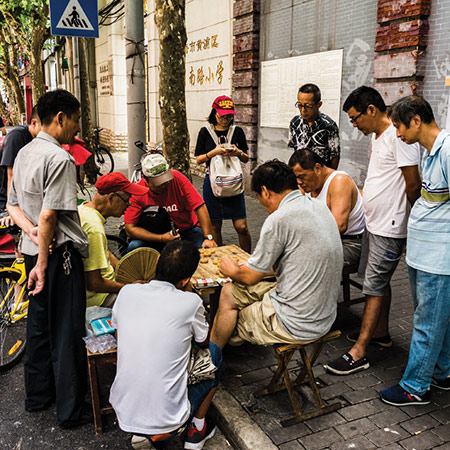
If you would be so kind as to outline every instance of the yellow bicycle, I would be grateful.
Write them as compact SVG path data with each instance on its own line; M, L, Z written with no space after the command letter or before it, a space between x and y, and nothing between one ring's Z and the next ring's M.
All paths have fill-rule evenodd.
M7 370L19 361L25 349L26 343L26 319L28 310L27 281L24 258L16 258L10 266L0 268L0 372Z

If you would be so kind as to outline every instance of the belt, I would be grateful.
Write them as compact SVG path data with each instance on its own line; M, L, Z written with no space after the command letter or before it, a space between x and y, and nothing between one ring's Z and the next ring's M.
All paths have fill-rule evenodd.
M362 239L363 235L363 233L356 235L341 235L341 239L343 240L347 240L347 239L351 240Z

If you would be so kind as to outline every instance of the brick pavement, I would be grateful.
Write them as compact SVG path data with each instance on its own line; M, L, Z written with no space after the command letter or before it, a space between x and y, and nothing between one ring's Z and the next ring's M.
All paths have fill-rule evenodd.
M340 309L334 328L342 331L341 338L326 345L318 359L314 370L320 383L322 396L326 403L341 402L344 406L335 412L286 428L281 427L280 421L292 415L292 409L286 393L279 393L256 399L252 394L267 384L276 368L276 360L270 347L247 344L237 348L226 348L224 354L223 385L267 434L280 450L321 449L413 449L418 450L430 448L450 449L450 392L432 390L432 404L425 406L411 406L399 408L386 405L379 400L378 393L382 388L391 386L400 380L402 368L406 365L412 328L413 312L407 269L403 258L392 280L392 301L390 319L390 332L394 345L387 349L380 349L370 346L368 356L372 366L367 370L344 377L327 374L321 365L339 356L352 346L346 339L347 332L358 329L363 311L363 304ZM248 222L255 247L261 226L267 214L254 198L247 197ZM236 236L230 224L224 223L224 244L236 243ZM309 389L301 387L299 391L306 408L313 405ZM290 364L294 370L300 367L300 358L296 354Z
M286 393L281 392L274 395L256 399L253 393L267 384L276 368L276 360L270 347L258 346L247 344L237 348L227 347L224 352L223 386L233 396L280 450L321 449L413 449L418 450L430 448L450 449L450 392L432 390L432 404L425 406L411 406L399 408L383 404L378 397L379 391L398 382L401 376L401 370L406 364L412 327L413 311L406 265L403 258L393 278L390 330L394 345L387 349L369 348L368 357L372 366L367 370L344 377L327 374L321 365L337 357L350 348L351 344L346 339L347 332L358 329L363 310L362 304L340 309L334 328L343 331L341 338L326 345L317 362L314 370L319 382L323 399L327 403L341 402L344 406L335 412L285 428L281 427L280 421L292 415L292 409ZM257 241L261 227L267 215L256 199L247 196L248 221L254 247ZM224 244L237 243L237 237L230 222L225 222L223 228ZM306 409L313 404L309 389L301 387L298 391ZM297 354L289 365L295 370L301 366ZM194 184L201 192L201 180L194 177Z

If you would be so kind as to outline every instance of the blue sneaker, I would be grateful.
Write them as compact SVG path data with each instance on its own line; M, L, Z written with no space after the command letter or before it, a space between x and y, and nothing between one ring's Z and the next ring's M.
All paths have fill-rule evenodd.
M387 388L380 391L380 398L384 403L396 406L421 405L426 405L430 403L430 390L428 389L423 395L411 394L404 390L399 384L390 388Z

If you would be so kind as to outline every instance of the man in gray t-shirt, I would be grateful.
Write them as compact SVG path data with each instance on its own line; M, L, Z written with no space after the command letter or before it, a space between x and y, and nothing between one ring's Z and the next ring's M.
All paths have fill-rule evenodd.
M343 262L342 246L336 222L326 205L315 199L305 197L298 189L295 175L287 165L276 160L265 163L256 170L252 179L252 188L256 193L259 201L270 215L263 225L257 246L246 265L239 265L234 261L225 257L221 260L220 271L235 281L222 289L218 310L210 339L222 347L228 342L236 327L238 338L257 344L289 343L297 341L309 341L318 339L327 333L336 317L336 309ZM262 281L269 275L276 275L277 283ZM231 343L237 343L237 336L233 336Z
M86 300L84 273L82 257L88 257L88 240L81 226L77 210L76 177L74 160L61 145L71 143L80 129L80 102L66 90L47 91L37 102L37 109L42 128L36 138L21 149L14 163L12 184L9 194L7 208L14 221L22 230L21 252L24 256L28 282L30 300L28 308L27 342L24 366L25 382L25 409L30 412L46 409L55 401L57 419L61 428L70 428L84 423L89 419L84 402L87 374L87 363L84 341Z

